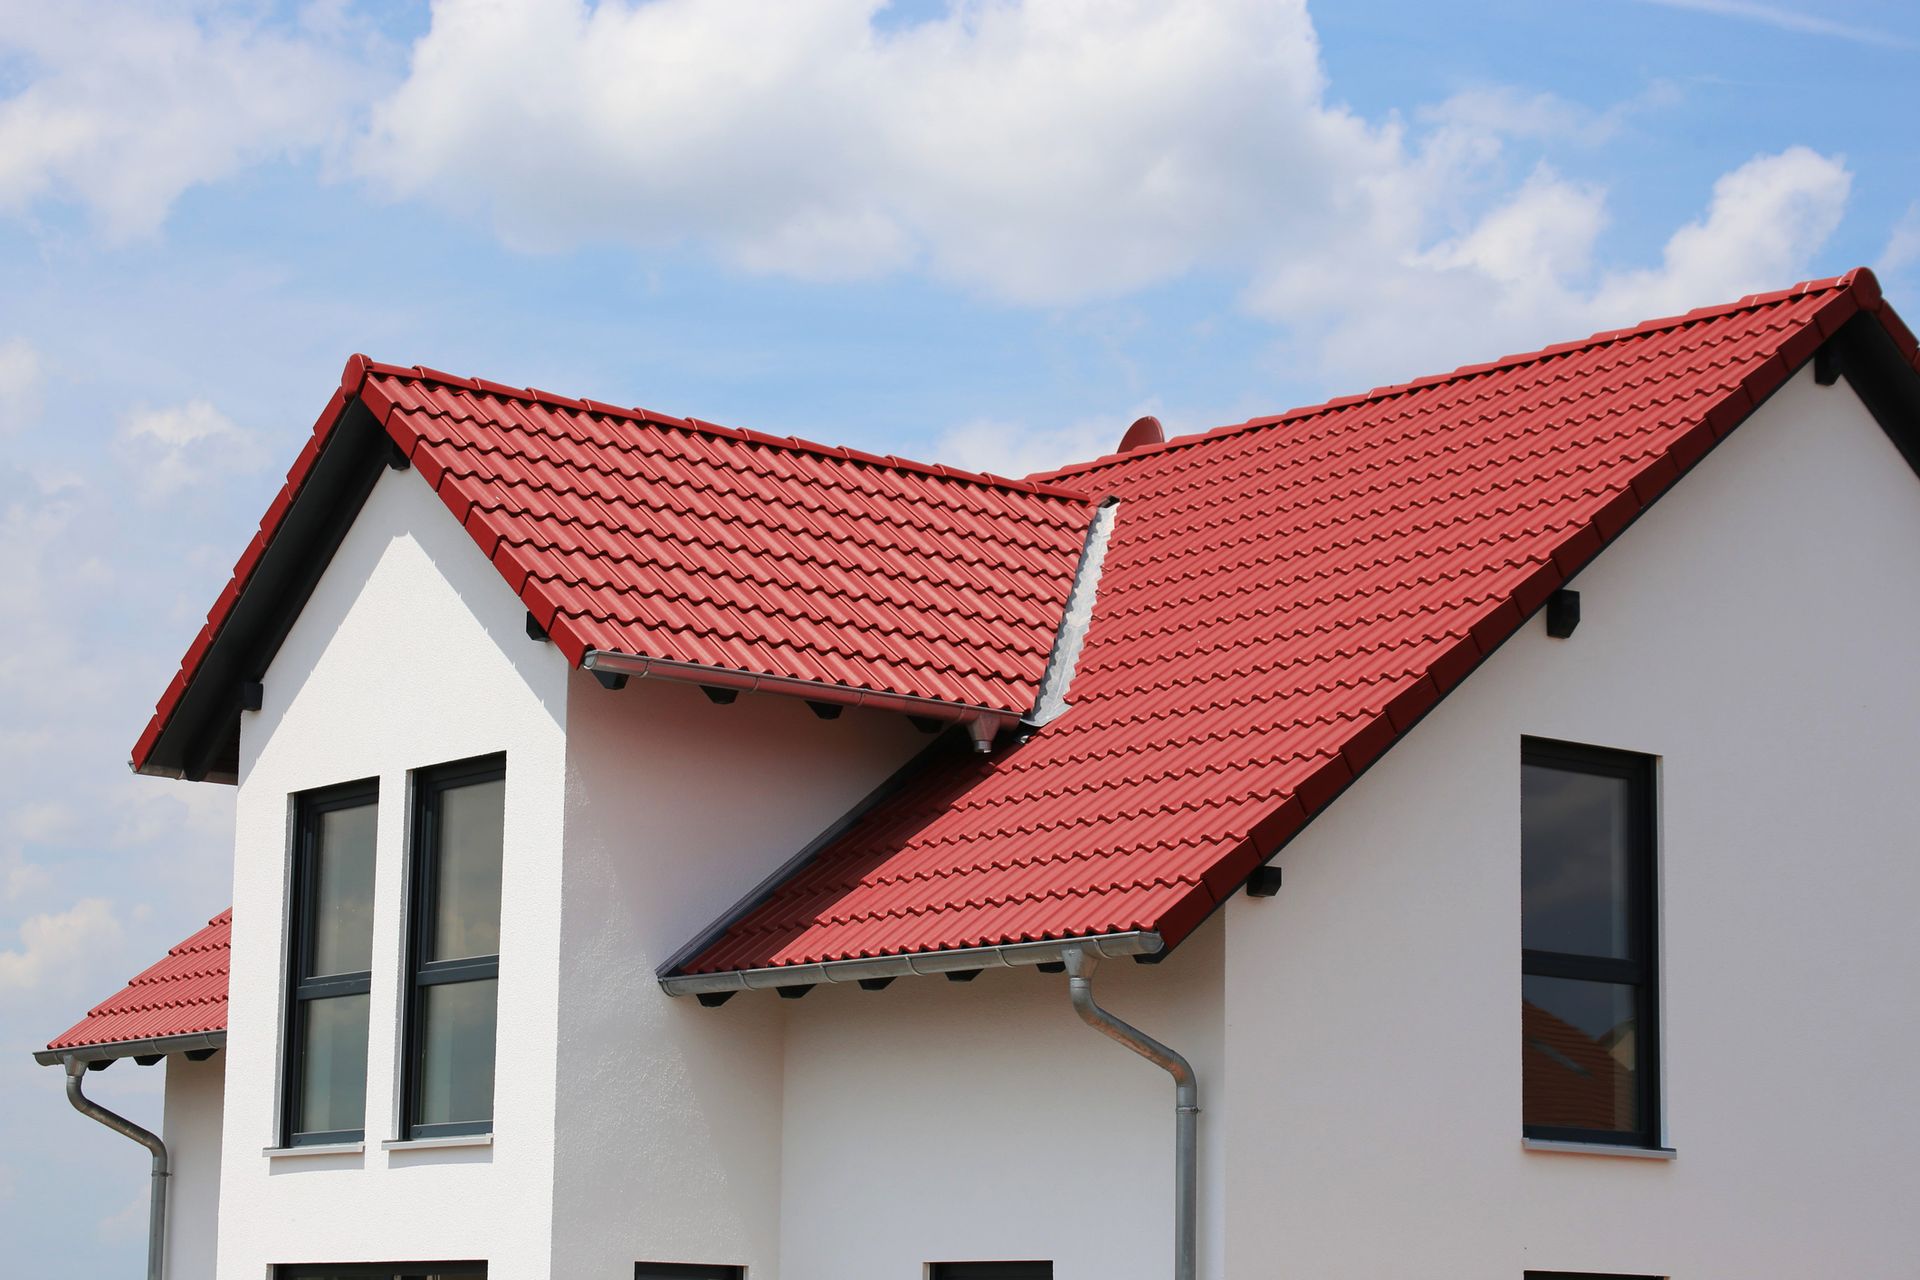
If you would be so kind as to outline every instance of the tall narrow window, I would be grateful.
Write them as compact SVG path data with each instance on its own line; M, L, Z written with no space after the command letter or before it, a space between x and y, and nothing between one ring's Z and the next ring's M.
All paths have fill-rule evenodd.
M504 757L495 756L422 772L416 777L411 922L412 993L408 1019L409 1063L406 1075L407 1137L418 1138L483 1133L492 1129L505 783Z
M929 1264L928 1271L930 1280L1052 1280L1053 1266L1051 1261L1033 1260L1029 1261L964 1262L938 1262Z
M1527 739L1523 746L1522 817L1523 863L1523 1120L1528 1137L1647 1146L1659 1146L1654 879L1654 771L1651 757Z
M363 1139L371 957L377 784L370 781L305 794L297 800L290 944L284 1139L291 1146Z

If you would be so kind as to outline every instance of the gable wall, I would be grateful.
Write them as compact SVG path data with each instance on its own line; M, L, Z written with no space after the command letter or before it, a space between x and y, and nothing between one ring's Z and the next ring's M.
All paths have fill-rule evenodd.
M1920 482L1846 387L1819 388L1804 371L1577 579L1585 618L1571 640L1552 640L1536 618L1280 855L1286 885L1275 900L1234 899L1227 912L1226 1035L1237 1095L1227 1154L1228 1274L1327 1279L1470 1275L1515 1280L1528 1268L1735 1280L1762 1275L1894 1275L1920 1253L1920 1219L1911 1210L1920 1103L1906 1081L1920 1048L1912 985L1920 970L1920 841L1912 804L1920 747ZM1660 756L1664 1079L1671 1161L1530 1152L1521 1148L1519 751L1523 733L1646 752Z
M555 996L557 988L566 664L553 647L526 639L521 605L418 474L385 471L265 678L265 708L243 717L235 866L233 946L221 1212L220 1275L224 1280L259 1280L273 1262L487 1256L502 1276L545 1277L552 1206ZM380 1143L397 1135L399 996L404 984L402 903L408 770L503 749L508 758L495 1142L491 1147L386 1152ZM261 1151L276 1142L291 793L378 774L381 788L375 903L366 1150L361 1154L267 1158Z
M930 742L899 715L850 709L834 721L821 721L797 698L744 694L732 705L714 706L696 687L644 679L612 692L578 671L569 683L564 942L561 959L558 1168L552 1274L571 1277L631 1275L636 1260L748 1264L757 1280L775 1276L779 1244L784 1040L788 1003L767 992L744 994L719 1010L664 995L654 977L659 966Z

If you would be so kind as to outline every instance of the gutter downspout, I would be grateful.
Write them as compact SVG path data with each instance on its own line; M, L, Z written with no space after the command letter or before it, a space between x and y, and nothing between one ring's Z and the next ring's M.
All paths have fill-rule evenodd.
M1199 1109L1197 1079L1185 1057L1101 1008L1093 999L1092 974L1099 956L1079 945L1066 948L1063 958L1067 968L1072 1005L1082 1021L1171 1074L1176 1087L1174 1280L1197 1280L1197 1124Z
M160 1137L86 1097L81 1086L89 1066L86 1062L70 1058L65 1063L67 1073L66 1090L68 1099L76 1110L114 1131L141 1144L152 1153L152 1173L148 1243L147 1280L162 1280L165 1253L167 1185L169 1166L167 1148Z

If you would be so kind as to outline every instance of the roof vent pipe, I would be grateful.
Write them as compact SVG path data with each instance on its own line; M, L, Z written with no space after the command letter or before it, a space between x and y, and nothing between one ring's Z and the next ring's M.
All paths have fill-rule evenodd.
M1163 443L1165 439L1163 427L1156 416L1146 415L1135 420L1130 426L1119 444L1118 452L1124 453L1152 445Z
M67 1073L66 1090L69 1101L76 1110L112 1130L145 1146L152 1154L149 1230L148 1239L147 1280L162 1280L165 1254L167 1183L169 1168L167 1148L160 1137L86 1097L82 1085L90 1064L76 1058L67 1058L64 1065Z
M1174 1280L1197 1280L1197 1124L1199 1112L1197 1081L1192 1068L1183 1056L1098 1006L1092 992L1092 974L1099 956L1094 952L1078 945L1068 947L1062 954L1068 972L1071 1003L1082 1021L1171 1074L1176 1088L1176 1116L1174 1185L1175 1203Z

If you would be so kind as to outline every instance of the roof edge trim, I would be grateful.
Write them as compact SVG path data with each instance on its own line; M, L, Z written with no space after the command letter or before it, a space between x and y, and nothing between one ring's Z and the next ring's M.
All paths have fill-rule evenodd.
M597 650L587 650L580 663L581 669L613 675L660 679L747 692L766 692L837 705L891 711L967 725L978 750L987 750L998 733L1019 723L1018 713L1008 710L770 674Z
M220 1030L78 1046L66 1049L46 1049L34 1051L33 1058L41 1065L60 1065L68 1061L91 1062L141 1056L159 1055L225 1048L228 1032Z
M1109 496L1100 503L1088 528L1084 544L1033 708L1023 719L1026 725L1039 728L1065 712L1070 705L1066 698L1077 670L1078 660L1090 626L1110 536L1117 517L1118 497Z
M1517 353L1396 384L1385 384L1361 393L1342 396L1327 401L1168 438L1162 442L1033 473L1028 479L1037 484L1062 485L1072 478L1102 468L1287 422L1309 418L1362 403L1387 400L1450 382L1540 362L1553 357L1824 292L1850 292L1862 310L1873 311L1881 306L1882 291L1871 269L1862 266L1840 276L1804 281L1786 289L1748 295L1734 302L1705 306L1685 313L1656 318L1621 329L1597 331L1584 338L1554 344L1537 350Z
M609 418L635 422L702 435L927 476L933 478L1085 503L1091 501L1091 495L1068 486L886 455L877 455L848 446L832 446L796 436L779 436L747 428L732 427L697 418L676 416L639 407L623 407L591 399L572 397L531 387L520 388L477 377L462 377L424 366L400 366L373 360L362 354L351 355L342 373L341 387L356 394L371 376L402 378Z
M1106 958L1159 954L1165 947L1160 934L1153 931L1133 931L991 946L881 956L703 974L664 976L658 982L668 996L706 995L870 980L1062 962L1068 948L1079 948Z

